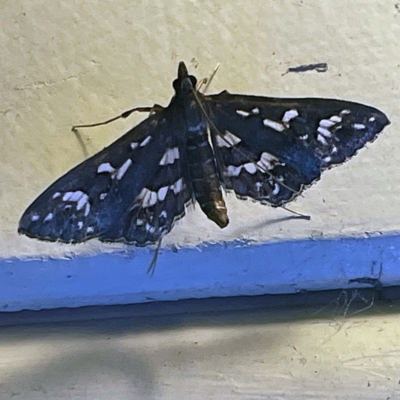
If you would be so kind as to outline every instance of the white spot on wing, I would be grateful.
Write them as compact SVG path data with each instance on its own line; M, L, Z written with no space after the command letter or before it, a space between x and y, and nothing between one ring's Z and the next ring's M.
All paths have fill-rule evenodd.
M259 114L260 111L258 107L255 108L250 111L254 114Z
M148 201L147 205L145 205L149 207L155 205L157 201L157 193L152 191L148 191L147 201Z
M375 121L375 117L370 117L369 120L369 122L374 122Z
M342 117L340 116L334 115L330 117L329 120L335 123L339 123L342 122Z
M347 109L342 110L339 114L340 116L345 115L347 115L351 113L351 111Z
M52 220L54 215L52 214L54 213L50 213L45 217L44 222L48 222Z
M240 109L236 110L236 113L241 116L246 117L247 117L251 114L249 112L242 110L238 110Z
M40 217L39 216L38 214L33 214L30 219L31 219L32 222L38 221Z
M94 228L92 226L88 226L90 227L87 227L86 232L89 234L94 232Z
M164 209L160 214L161 219L162 218L166 218L167 217L167 213Z
M175 195L179 193L183 190L184 186L182 177L176 181L176 182L169 186L165 186L160 188L157 192L144 188L136 198L136 202L140 204L144 208L153 206L159 201L161 202L165 200L168 190L172 190Z
M155 231L155 227L151 225L148 223L147 222L145 228L147 232L152 233L156 232Z
M112 167L110 163L102 163L104 164L100 164L97 170L97 173L109 173L113 174L115 172L115 168Z
M144 208L153 206L157 201L157 193L150 190L144 187L136 199L141 201L141 206Z
M167 149L160 161L159 165L165 165L174 164L175 160L179 159L179 151L178 147L173 147L175 148Z
M182 191L183 187L183 180L184 179L180 178L172 185L171 184L171 189L172 189L175 195Z
M245 166L244 167L247 172L251 174L255 174L257 170L257 169L256 165L253 163L247 163L243 165Z
M74 192L65 192L62 199L64 201L70 201L70 199Z
M121 180L132 163L132 161L131 159L127 159L124 163L118 170L116 176L116 178L117 180Z
M291 109L287 111L286 111L282 119L282 122L287 123L298 116L299 115L297 110L295 109Z
M354 129L359 130L365 129L367 127L364 124L356 123L354 124L353 125Z
M143 140L140 144L140 147L144 147L145 146L149 143L152 138L152 136L149 136Z
M261 154L261 158L260 159L257 163L257 165L263 169L265 169L269 170L274 168L274 161L275 163L278 159L269 153L265 152Z
M203 123L201 121L198 125L194 126L189 126L188 129L189 132L196 132L204 130L205 127Z
M286 128L282 123L271 120L266 118L263 121L264 126L269 127L273 129L278 132L283 132Z
M102 193L99 195L99 199L101 200L103 200L107 197L107 193Z
M320 126L319 126L317 130L320 134L324 136L329 138L330 137L332 136L332 133L327 129Z
M317 139L318 141L324 145L327 145L328 144L325 138L325 137L320 134L318 134Z
M53 194L52 199L55 199L61 196L61 193L59 192L57 192Z
M274 167L273 162L277 161L277 158L268 153L262 153L260 160L257 164L253 163L248 163L238 166L228 166L226 170L226 175L228 176L235 177L239 176L243 168L245 169L247 173L252 174L256 173L257 169L264 170L272 169Z
M230 176L239 176L240 173L243 166L244 165L236 166L232 166L232 165L227 167L227 175Z
M88 202L89 198L90 197L85 194L82 194L82 195L77 202L77 206L76 207L77 211L81 210Z
M130 146L132 150L136 149L139 145L137 142L132 142L131 141Z
M232 147L241 142L241 139L236 136L232 133L228 131L225 131L225 135L222 136L218 135L216 137L216 143L218 147L225 147L229 148Z
M85 206L85 216L87 216L90 209L89 199L88 195L81 191L76 191L74 192L65 192L62 198L63 202L64 201L76 202L76 210L79 211ZM71 205L67 205L63 208L66 210L71 208Z
M276 195L280 192L280 185L276 183L274 184L274 188L272 192L270 193L275 196Z
M330 119L328 120L324 119L320 121L319 126L323 128L330 128L336 124L336 122Z
M157 195L159 201L164 201L168 191L169 187L167 186L163 187L162 187L158 190Z
M83 223L82 221L78 221L77 226L79 231L80 230L82 229L84 224Z
M79 201L82 197L87 198L89 197L84 193L81 191L76 191L74 192L65 192L62 199L64 201L79 202ZM86 199L85 202L87 201Z

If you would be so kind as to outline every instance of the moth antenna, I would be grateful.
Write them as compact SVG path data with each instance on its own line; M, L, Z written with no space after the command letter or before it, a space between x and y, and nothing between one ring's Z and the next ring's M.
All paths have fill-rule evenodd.
M218 71L220 64L219 62L216 67L214 69L212 73L209 78L202 78L198 83L195 90L200 91L204 84L205 85L206 85L203 92L201 93L205 94L209 87L211 83L211 82L216 74L217 70Z
M311 216L309 215L303 214L295 211L291 209L286 207L286 205L282 205L281 208L295 215L296 215L302 219L307 220L311 220Z
M205 85L203 93L206 93L209 87L217 72L220 66L220 62L219 64L218 62L212 73L206 82L206 87Z

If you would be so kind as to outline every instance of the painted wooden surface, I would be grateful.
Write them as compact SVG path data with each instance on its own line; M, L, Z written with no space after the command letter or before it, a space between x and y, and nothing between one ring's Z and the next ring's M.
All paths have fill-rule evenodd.
M272 296L213 299L102 308L96 307L80 310L58 310L0 315L0 398L25 400L48 399L218 399L340 399L353 400L400 399L399 372L400 368L399 345L400 326L398 322L399 304L399 289L383 292L372 301L373 290L325 292L286 296Z
M370 1L313 2L292 0L259 2L209 2L153 1L149 3L132 1L96 2L29 2L17 0L2 4L0 41L2 48L0 104L0 153L2 172L0 176L0 307L4 310L31 308L101 304L194 296L254 294L347 286L349 279L361 277L380 278L386 285L399 282L398 251L400 176L398 171L400 82L399 54L400 16L395 3ZM289 213L226 196L231 224L223 231L207 220L199 210L191 211L166 238L163 244L169 251L162 252L155 276L151 280L145 273L151 258L149 252L116 244L108 245L95 241L75 246L45 243L18 236L16 230L21 213L41 191L88 155L100 150L145 116L141 115L105 127L83 132L80 139L69 131L73 124L103 120L131 107L168 103L172 94L171 82L181 59L198 78L209 75L219 61L221 66L209 90L276 96L310 96L342 98L372 105L386 112L392 123L379 138L348 163L325 173L321 180L289 207L312 217L310 221L292 219ZM284 73L290 67L321 62L329 64L326 72Z

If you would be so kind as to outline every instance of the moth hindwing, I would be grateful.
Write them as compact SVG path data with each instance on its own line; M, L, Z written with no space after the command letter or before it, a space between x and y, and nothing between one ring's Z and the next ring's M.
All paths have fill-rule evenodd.
M204 214L222 228L228 225L227 209L222 194L222 188L233 191L240 198L250 198L274 206L280 206L294 199L305 188L320 178L322 170L347 160L368 142L373 141L389 121L385 114L372 107L348 101L313 98L285 99L231 94L225 91L215 95L204 95L196 90L196 78L188 74L185 64L181 62L178 69L178 75L173 84L175 95L166 108L160 108L114 143L74 168L54 183L27 208L19 223L19 232L31 237L52 241L79 242L94 238L104 241L120 241L141 246L154 243L171 230L175 221L183 217L188 203L198 202Z

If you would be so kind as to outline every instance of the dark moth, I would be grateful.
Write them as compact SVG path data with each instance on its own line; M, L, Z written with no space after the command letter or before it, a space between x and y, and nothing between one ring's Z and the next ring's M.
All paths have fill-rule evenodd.
M389 122L385 114L370 106L341 100L313 98L276 98L231 94L225 91L215 95L205 95L196 90L196 78L188 74L185 64L181 62L178 69L178 75L173 84L175 94L168 106L157 111L108 147L71 170L54 183L30 205L21 218L18 231L30 237L46 240L75 243L98 237L102 241L118 241L141 246L156 242L171 230L175 221L183 217L188 204L197 202L208 218L224 229L229 223L223 191L233 191L241 199L249 198L274 206L280 206L294 199L308 186L319 179L323 170L346 161L368 142L372 142Z

